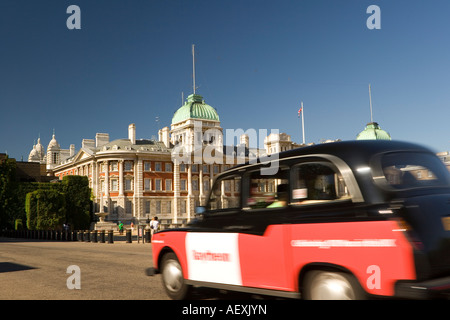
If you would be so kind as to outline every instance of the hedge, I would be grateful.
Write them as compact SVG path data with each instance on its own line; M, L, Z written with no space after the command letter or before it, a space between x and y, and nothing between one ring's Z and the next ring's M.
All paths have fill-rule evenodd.
M59 228L64 222L66 218L65 201L65 196L61 192L54 190L37 190L27 194L26 206L27 212L27 227L31 230L50 230Z

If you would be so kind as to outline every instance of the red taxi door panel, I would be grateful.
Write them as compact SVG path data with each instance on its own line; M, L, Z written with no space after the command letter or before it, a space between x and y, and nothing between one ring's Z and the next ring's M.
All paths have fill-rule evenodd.
M286 291L294 291L292 284L288 284L287 279L288 272L287 268L288 264L286 253L287 253L286 247L289 236L289 226L283 225L269 225L263 235L239 234L239 246L242 280L243 286Z
M287 283L287 266L285 253L288 242L287 226L277 225L268 227L264 235L258 235L239 233L224 233L190 232L186 235L186 255L187 279L195 281L217 283L276 290L293 291L293 287Z

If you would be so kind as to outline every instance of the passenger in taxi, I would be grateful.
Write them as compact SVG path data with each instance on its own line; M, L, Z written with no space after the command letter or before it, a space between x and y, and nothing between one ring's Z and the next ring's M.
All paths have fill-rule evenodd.
M276 201L266 207L269 208L275 208L286 207L288 203L289 199L288 188L288 184L280 184L277 186L277 190Z

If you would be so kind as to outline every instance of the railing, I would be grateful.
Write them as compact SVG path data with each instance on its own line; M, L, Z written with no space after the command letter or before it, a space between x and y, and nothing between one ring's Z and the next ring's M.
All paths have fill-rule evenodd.
M124 232L125 235L113 230L35 230L0 230L0 237L15 238L38 240L55 241L73 241L99 243L114 243L115 241L120 242L132 243L133 239L132 230L127 228ZM150 230L145 230L141 237L143 243L150 243L151 239Z

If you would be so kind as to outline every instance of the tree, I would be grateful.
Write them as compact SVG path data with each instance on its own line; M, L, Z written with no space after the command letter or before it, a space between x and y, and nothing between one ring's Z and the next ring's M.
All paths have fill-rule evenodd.
M89 182L87 177L83 176L65 176L62 181L61 190L65 197L66 205L66 222L70 224L75 229L88 229L91 219L90 213L91 201L91 191L89 187Z
M8 227L12 229L15 218L17 201L16 194L16 188L17 184L16 179L16 163L14 159L10 159L7 155L3 160L0 160L0 228Z

